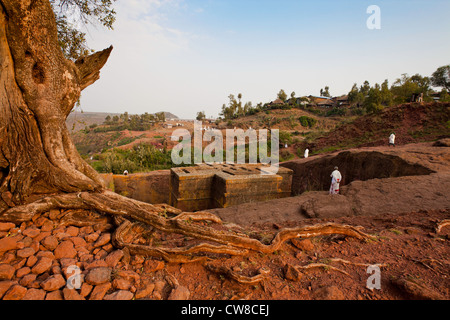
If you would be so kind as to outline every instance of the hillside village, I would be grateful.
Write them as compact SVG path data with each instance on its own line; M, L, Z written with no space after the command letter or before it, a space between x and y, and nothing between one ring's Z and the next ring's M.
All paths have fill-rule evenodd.
M243 103L243 94L234 95L230 93L228 104L223 104L218 118L208 119L204 111L197 112L197 120L202 121L204 128L224 131L228 129L280 129L280 161L285 161L302 158L305 149L309 148L311 155L352 147L374 144L374 132L365 132L358 142L335 141L330 145L324 145L323 141L334 130L348 125L362 117L377 119L386 111L402 104L444 102L450 101L450 96L444 86L439 92L432 88L432 84L440 84L436 76L426 77L417 74L412 76L404 74L389 87L387 79L380 85L375 83L372 87L367 80L361 85L354 84L348 94L337 96L331 96L329 87L320 90L320 95L296 96L295 91L288 96L283 89L279 91L275 100L264 103L259 103L255 106L250 102ZM172 140L172 133L179 128L186 129L192 133L194 129L193 119L179 119L176 115L166 112L151 114L134 115L126 113L119 114L72 113L66 124L71 130L74 141L80 154L100 173L120 173L126 170L131 173L144 172L155 170L168 169L175 166L171 161L170 150L179 143ZM437 137L438 129L429 129L421 133L421 125L412 123L407 134L411 139L404 136L400 138L406 141L423 141ZM430 117L437 112L442 111L431 110ZM385 137L391 133L384 132Z

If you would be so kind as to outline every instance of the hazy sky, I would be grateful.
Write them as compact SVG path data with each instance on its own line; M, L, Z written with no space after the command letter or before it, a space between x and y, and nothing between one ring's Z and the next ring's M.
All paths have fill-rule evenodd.
M197 112L204 110L208 116L218 116L223 103L227 103L229 94L242 93L244 102L250 101L254 104L273 101L281 88L289 94L294 90L297 96L319 95L320 89L328 85L333 96L347 94L354 82L360 85L366 80L373 84L388 79L391 85L402 73L430 75L440 66L450 64L450 0L337 1L265 0L118 0L116 4L117 20L112 31L93 26L88 29L88 43L95 51L113 45L114 49L108 62L102 70L101 79L83 92L81 101L82 111L145 113L169 111L183 118L194 118ZM377 5L381 10L381 30L370 30L365 23L371 15L366 12L369 5Z

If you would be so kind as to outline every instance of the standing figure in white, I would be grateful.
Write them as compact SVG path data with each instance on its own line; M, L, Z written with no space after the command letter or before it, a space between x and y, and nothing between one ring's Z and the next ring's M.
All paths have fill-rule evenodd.
M389 138L389 146L393 145L391 146L395 147L395 137L396 139L395 133L392 133Z
M339 186L342 178L341 174L338 169L338 167L335 167L333 173L332 171L331 177L332 179L329 193L332 195L335 194L339 194Z

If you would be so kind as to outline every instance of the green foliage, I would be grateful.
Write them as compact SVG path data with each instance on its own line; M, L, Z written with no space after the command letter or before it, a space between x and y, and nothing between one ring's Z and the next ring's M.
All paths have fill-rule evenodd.
M320 116L325 116L324 111L321 110L311 105L306 107L305 106L305 111L307 111L313 114Z
M346 110L342 108L340 108L335 107L330 110L326 112L326 116L328 117L333 116L342 116L346 115Z
M277 98L283 101L283 102L287 100L287 95L286 93L282 88L277 95Z
M121 140L117 143L117 146L121 146L126 145L136 140L136 138L132 137L127 137Z
M290 127L293 129L298 125L297 121L295 117L296 116L290 115L288 119Z
M87 55L92 52L87 45L86 40L86 33L79 30L75 25L78 24L85 26L96 22L109 29L113 28L116 13L113 8L113 3L117 0L49 0L55 14L58 33L58 39L65 57L72 60L76 60Z
M417 74L410 77L406 74L402 74L401 78L399 78L395 81L390 90L394 97L393 99L395 104L398 104L410 102L413 95L423 93L425 101L431 101L431 98L429 97L431 81L429 77L422 77L421 75Z
M443 102L450 102L450 95L445 88L443 89L442 90L440 94L440 101Z
M364 106L366 110L367 113L373 113L381 111L384 108L381 104L382 98L381 93L381 89L379 85L380 84L375 84L375 86L374 87L369 89L368 95L364 102Z
M377 113L383 110L383 105L375 103L367 103L366 106L366 112L369 113Z
M67 17L64 15L60 16L56 16L56 21L58 33L58 41L63 53L66 58L74 61L82 57L89 55L93 51L86 45L86 34L76 29L72 24L67 21Z
M121 174L126 170L131 173L136 172L143 172L157 170L168 169L176 166L171 159L171 152L167 152L166 150L159 150L151 144L140 144L129 150L114 149L108 150L97 156L97 161L92 165L96 170L102 173L108 173Z
M281 150L280 153L280 161L282 162L290 160L294 158L294 154L291 153L287 150Z
M238 99L232 94L229 95L229 101L228 106L225 104L222 105L222 109L220 115L226 120L235 119L239 117L257 113L257 112L261 111L260 105L257 106L257 108L253 108L251 102L248 102L243 105L241 100L243 95L239 93L238 95Z
M206 117L205 111L199 111L201 112L197 112L196 120L201 121L207 118Z
M393 85L389 88L388 80L386 80L380 85L376 83L372 88L369 82L365 81L359 89L356 83L348 94L349 103L353 106L364 107L366 112L370 113L379 111L394 104L398 104L410 102L413 95L422 93L424 97L424 101L432 101L430 94L430 89L431 81L429 77L424 77L418 74L411 76L404 74L395 81ZM363 113L358 109L354 109L351 114L358 114Z
M307 127L311 128L315 126L317 122L317 120L316 119L305 116L301 116L299 119L300 123L303 127Z
M320 96L325 97L331 97L331 95L329 91L329 87L327 86L325 86L325 88L320 90Z
M356 82L353 86L351 90L348 94L349 103L353 106L350 114L357 115L361 115L365 112L369 113L378 112L384 108L393 104L393 99L394 95L390 89L389 90L388 80L385 80L381 86L377 83L371 88L369 81L365 81L363 85L358 89ZM362 106L365 109L361 109ZM341 114L338 111L337 114Z
M351 107L350 110L350 114L354 116L361 116L365 114L366 112L367 111L363 108L355 106L356 107Z
M165 122L166 119L165 114L164 112L159 112L154 115L155 116L155 120L161 122Z
M165 121L165 115L163 111L154 115L146 113L141 115L129 115L127 111L123 114L120 114L120 116L114 115L113 117L107 116L102 126L94 128L94 132L98 133L100 132L121 131L125 130L138 131L145 131L150 130L153 125L157 122L161 122Z
M450 65L446 65L446 66L439 67L432 75L430 80L431 80L432 85L438 87L442 87L446 89L447 91L450 90Z
M352 88L350 92L348 93L348 97L350 104L358 105L362 105L364 101L365 97L364 93L358 89L357 84L355 83Z
M283 145L287 143L287 144L291 144L292 142L292 135L288 132L284 131L280 131L279 134L279 140Z

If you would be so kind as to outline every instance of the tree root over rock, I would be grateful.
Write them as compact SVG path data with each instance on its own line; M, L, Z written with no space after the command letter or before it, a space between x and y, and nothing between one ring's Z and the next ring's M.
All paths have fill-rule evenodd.
M351 264L351 265L367 267L372 266L385 267L388 265L386 264L377 264L359 263L350 261L339 258L330 258L332 259L328 259L332 262L337 262L345 264Z
M118 247L130 249L130 253L150 256L164 259L168 262L183 263L211 259L210 254L244 255L251 251L266 253L272 253L280 248L285 241L295 238L310 238L324 235L339 234L362 240L372 240L376 238L366 234L356 227L345 225L330 223L283 229L276 234L269 245L267 245L238 231L226 230L218 217L207 212L187 213L167 205L154 205L127 198L110 191L96 192L83 192L71 194L61 194L48 197L29 204L14 207L0 214L0 221L19 223L32 220L36 216L54 209L75 210L70 215L66 214L65 223L82 224L84 220L76 210L80 209L94 211L113 216L115 223L118 227L113 235L113 244ZM176 234L202 241L189 246L172 248L139 244L128 243L126 235L131 233L133 227L137 224L141 224L164 233Z
M233 271L229 268L224 266L215 266L211 264L207 264L206 269L215 273L225 276L238 282L242 284L253 285L265 280L270 271L264 268L260 268L257 275L250 277L241 275Z
M295 267L298 271L303 270L301 271L306 270L317 268L323 268L326 270L331 270L339 272L344 274L348 276L350 276L348 273L340 269L327 264L321 263L313 263L303 266L295 266Z
M442 229L443 228L450 225L450 219L445 219L447 220L443 220L437 224L436 229L436 233L440 233Z

